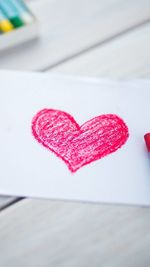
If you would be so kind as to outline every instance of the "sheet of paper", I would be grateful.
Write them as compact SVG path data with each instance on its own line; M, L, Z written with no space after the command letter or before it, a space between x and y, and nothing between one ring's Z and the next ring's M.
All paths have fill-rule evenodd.
M150 131L150 81L113 81L82 79L44 74L11 72L1 71L0 76L0 171L0 194L71 200L95 202L150 205L150 158L146 150L143 137L146 132Z

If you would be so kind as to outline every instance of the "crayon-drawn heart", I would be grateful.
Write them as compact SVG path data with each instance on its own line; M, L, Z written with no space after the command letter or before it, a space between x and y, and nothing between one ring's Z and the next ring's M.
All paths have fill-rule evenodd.
M49 109L43 109L36 114L33 118L32 123L32 132L36 140L44 146L55 153L59 157L66 163L68 167L71 172L75 172L81 167L114 152L122 146L127 140L129 135L128 128L124 122L121 118L114 114L109 114L98 116L84 123L83 125L79 126L72 116L65 112L59 110Z

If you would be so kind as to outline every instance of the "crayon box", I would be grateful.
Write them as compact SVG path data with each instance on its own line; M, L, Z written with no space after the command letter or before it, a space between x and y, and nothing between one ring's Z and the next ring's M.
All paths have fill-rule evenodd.
M1 51L8 48L25 42L32 39L36 38L38 35L38 21L29 9L29 8L23 0L0 0L0 51Z

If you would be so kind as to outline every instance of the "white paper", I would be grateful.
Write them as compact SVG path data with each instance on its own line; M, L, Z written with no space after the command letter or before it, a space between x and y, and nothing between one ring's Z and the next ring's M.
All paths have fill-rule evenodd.
M146 150L143 137L145 133L150 131L150 81L109 81L92 79L90 80L44 74L11 72L1 71L0 74L0 194L36 197L42 197L46 198L96 202L146 205L150 205L150 158ZM101 159L84 166L72 175L65 163L53 153L45 148L34 139L31 130L31 122L34 115L40 110L47 108L62 110L71 114L78 123L80 125L96 116L109 113L116 114L124 120L128 126L130 136L126 143L122 148L111 154Z

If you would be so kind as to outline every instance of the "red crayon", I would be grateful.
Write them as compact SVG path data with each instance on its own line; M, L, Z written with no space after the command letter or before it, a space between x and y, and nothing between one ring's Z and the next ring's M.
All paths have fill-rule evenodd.
M148 133L144 135L144 137L146 145L148 152L150 152L150 133Z

